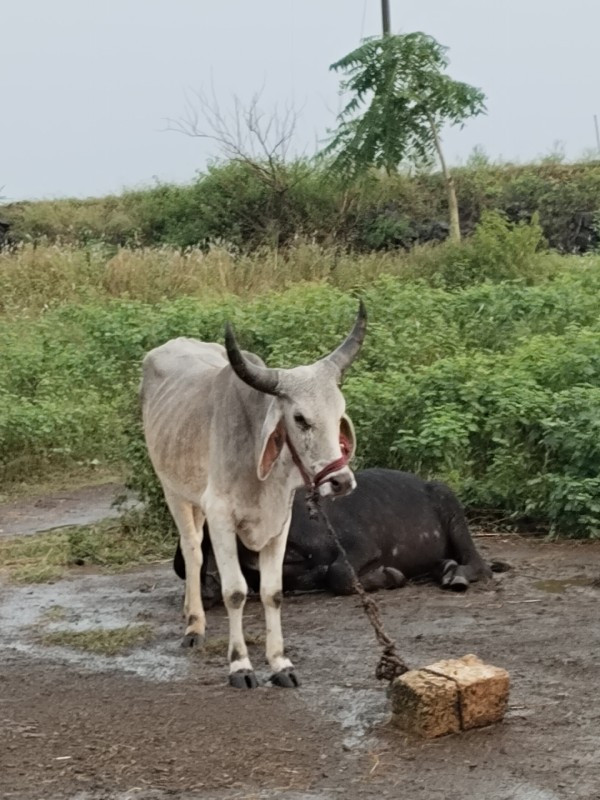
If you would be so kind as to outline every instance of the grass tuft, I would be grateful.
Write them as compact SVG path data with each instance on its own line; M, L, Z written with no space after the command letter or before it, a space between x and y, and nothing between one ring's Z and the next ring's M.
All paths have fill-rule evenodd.
M102 655L116 655L133 647L148 642L153 636L152 628L148 625L139 625L108 629L96 629L81 631L58 630L45 634L42 638L42 643L47 646L57 646L68 647Z
M0 541L0 567L14 582L31 583L47 582L61 577L67 569L77 566L97 566L111 572L119 571L133 565L153 563L171 558L174 551L174 542L169 538L126 523L135 517L134 512L120 519L88 526L74 527L32 536L8 538Z
M40 620L46 622L55 622L63 620L69 615L69 611L65 607L58 605L52 605L41 615Z
M223 656L227 654L229 639L225 636L217 637L206 638L202 648L205 654ZM246 633L245 634L245 641L248 647L254 646L265 647L265 636L261 634Z

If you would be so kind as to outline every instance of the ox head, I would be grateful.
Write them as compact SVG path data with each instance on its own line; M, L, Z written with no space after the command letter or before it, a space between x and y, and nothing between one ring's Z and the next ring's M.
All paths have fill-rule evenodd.
M355 479L347 463L355 451L355 432L351 421L345 413L345 400L339 388L345 372L357 356L366 332L366 310L361 300L354 325L349 335L333 352L313 364L289 369L272 369L258 365L241 352L230 325L226 325L226 348L230 364L239 378L255 390L273 396L257 446L257 473L260 480L267 479L286 443L305 485L319 488L321 495L341 496L355 489Z

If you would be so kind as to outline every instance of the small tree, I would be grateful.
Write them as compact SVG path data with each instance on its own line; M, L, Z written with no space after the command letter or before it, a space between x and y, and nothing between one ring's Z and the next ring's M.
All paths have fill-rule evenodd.
M264 189L269 199L267 214L268 232L274 243L278 245L281 234L281 223L289 202L289 195L296 185L305 179L307 172L301 159L289 160L288 154L295 132L298 115L293 107L287 106L281 111L276 107L272 113L265 113L261 107L262 90L254 95L248 104L244 104L238 97L234 96L232 110L222 110L213 87L211 96L199 91L186 98L185 114L180 119L167 119L167 130L179 132L191 137L209 140L215 143L223 156L231 162L236 162L253 174Z
M453 179L442 150L441 129L446 124L463 125L465 120L485 111L485 96L481 90L450 78L445 72L448 65L447 50L432 37L420 32L401 35L391 35L366 40L362 45L332 65L329 69L346 74L340 89L353 95L338 117L339 125L322 154L333 158L332 168L347 175L354 175L373 166L383 168L389 173L396 170L401 162L429 162L436 153L447 187L451 238L460 240L458 207Z

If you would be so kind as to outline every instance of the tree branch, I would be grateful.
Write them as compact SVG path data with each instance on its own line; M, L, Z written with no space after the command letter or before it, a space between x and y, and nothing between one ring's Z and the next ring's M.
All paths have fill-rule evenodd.
M296 128L298 113L290 106L285 107L283 116L279 114L277 106L269 116L260 107L262 89L253 96L246 107L236 95L233 99L233 110L229 114L222 112L213 86L209 97L201 91L194 91L192 99L187 94L184 115L177 119L167 119L166 130L178 132L190 137L205 139L216 143L225 157L245 164L275 189L282 184L281 175Z

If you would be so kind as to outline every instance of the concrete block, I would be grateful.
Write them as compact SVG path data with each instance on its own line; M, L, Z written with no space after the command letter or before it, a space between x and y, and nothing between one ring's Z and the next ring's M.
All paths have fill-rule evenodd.
M394 724L403 729L427 738L431 738L491 724L502 720L507 708L509 692L509 675L506 670L486 664L474 655L467 655L462 658L443 660L417 670L412 670L397 678L391 683L390 692Z

